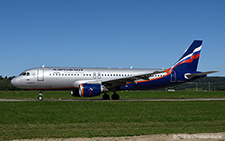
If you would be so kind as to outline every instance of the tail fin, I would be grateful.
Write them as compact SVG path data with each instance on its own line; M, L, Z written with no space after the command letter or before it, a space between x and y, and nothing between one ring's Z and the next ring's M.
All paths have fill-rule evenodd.
M181 70L196 71L197 69L200 53L202 45L203 40L194 40L188 49L185 51L183 55L176 63L171 69L174 70Z

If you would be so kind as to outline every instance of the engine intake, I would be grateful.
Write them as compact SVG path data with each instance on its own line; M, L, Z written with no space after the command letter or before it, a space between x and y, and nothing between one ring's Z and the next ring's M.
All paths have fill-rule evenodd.
M91 97L100 95L103 91L103 87L102 89L101 84L80 84L79 89L79 95L83 97Z
M80 97L79 93L79 89L77 88L71 91L71 95L75 97Z

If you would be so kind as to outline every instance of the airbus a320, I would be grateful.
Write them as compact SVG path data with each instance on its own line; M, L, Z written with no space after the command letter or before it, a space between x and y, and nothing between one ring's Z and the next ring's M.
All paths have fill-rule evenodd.
M43 90L70 90L72 95L72 96L89 97L97 96L103 93L102 99L109 100L110 96L106 93L111 92L115 93L110 97L114 100L119 100L119 95L115 92L119 91L130 90L149 90L171 86L183 83L197 79L202 78L207 76L207 74L217 72L215 71L201 72L197 70L200 53L202 46L202 40L195 40L186 50L179 60L171 67L167 69L136 69L130 68L126 69L122 68L89 68L77 67L73 68L63 67L41 67L37 68L29 69L23 72L18 76L11 80L11 84L16 87L23 89L40 90L38 98L39 100L43 100Z

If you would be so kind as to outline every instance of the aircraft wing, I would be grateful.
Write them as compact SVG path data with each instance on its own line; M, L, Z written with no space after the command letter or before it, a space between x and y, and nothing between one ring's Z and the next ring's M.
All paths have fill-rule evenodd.
M149 80L149 77L152 75L165 72L164 70L159 70L161 71L156 71L149 73L147 73L136 75L131 76L122 78L114 79L107 80L103 80L102 83L105 87L110 88L112 87L123 86L128 82L133 83L137 80Z

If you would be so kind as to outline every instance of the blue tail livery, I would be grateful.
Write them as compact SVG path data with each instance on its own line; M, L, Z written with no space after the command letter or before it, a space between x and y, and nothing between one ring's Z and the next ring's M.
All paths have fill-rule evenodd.
M198 61L199 59L202 46L202 41L200 40L195 40L191 45L185 52L183 55L176 63L172 68L172 69L179 70L179 69L181 70L185 70L196 71L197 69Z
M26 89L41 90L38 97L39 101L43 99L43 90L70 90L72 96L76 96L87 97L97 96L103 93L103 99L110 99L109 95L106 93L110 91L114 93L111 98L114 100L118 100L119 96L115 91L132 90L147 90L161 88L175 85L183 83L204 77L208 74L218 72L214 71L203 72L197 71L197 68L202 47L202 40L195 40L186 50L179 60L171 67L165 70L163 69L133 69L132 67L127 69L119 68L94 68L72 67L42 67L30 69L26 70L16 77L11 81L12 85L19 88Z

